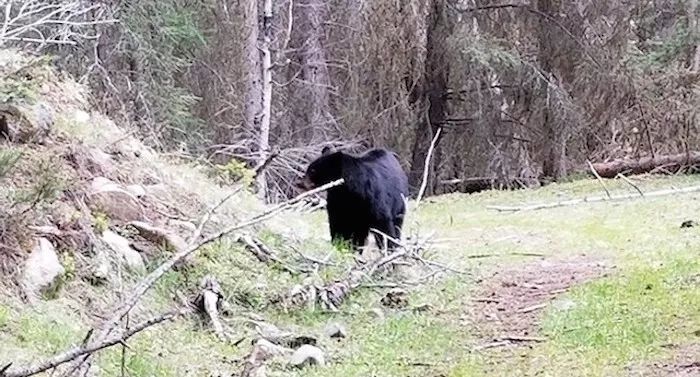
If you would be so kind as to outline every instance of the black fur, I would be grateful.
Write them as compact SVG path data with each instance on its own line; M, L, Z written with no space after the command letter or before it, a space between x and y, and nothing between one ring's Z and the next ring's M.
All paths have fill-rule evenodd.
M321 156L310 164L300 186L311 189L344 177L344 184L330 189L327 194L327 210L332 240L350 241L355 248L363 247L372 227L395 239L399 239L406 209L404 200L408 195L408 180L395 154L384 149L374 149L358 156L332 151L328 148L324 148ZM382 237L377 236L377 242L380 246ZM396 246L392 241L388 245L391 249Z

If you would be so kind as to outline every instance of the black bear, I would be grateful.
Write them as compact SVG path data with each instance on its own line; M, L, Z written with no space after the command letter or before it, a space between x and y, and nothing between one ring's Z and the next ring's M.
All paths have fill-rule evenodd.
M332 151L328 146L322 149L322 155L309 165L304 177L296 184L303 189L308 190L342 178L345 183L327 190L327 211L331 237L335 241L348 241L357 249L364 246L371 228L375 229L397 240L400 238L406 207L405 199L408 195L408 179L394 153L384 149L373 149L358 156L348 154L341 151ZM376 236L377 244L382 246L383 236ZM392 242L388 242L388 247L392 249L397 246Z

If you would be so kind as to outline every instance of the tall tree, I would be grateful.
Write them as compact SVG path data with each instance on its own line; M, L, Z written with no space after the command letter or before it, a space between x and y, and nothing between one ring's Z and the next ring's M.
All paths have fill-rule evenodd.
M305 99L296 103L301 107L297 112L303 118L298 120L304 123L302 127L309 131L304 133L307 143L320 137L325 138L329 137L326 131L330 128L336 128L337 124L332 114L330 96L332 82L327 64L327 52L324 45L326 40L324 26L328 18L328 2L321 0L298 0L294 2L295 25L298 47L298 61L300 73L297 97Z
M560 0L537 0L537 8L540 13L537 36L539 45L538 58L540 69L544 78L540 85L541 90L540 95L545 105L541 108L542 114L541 119L545 137L542 161L543 176L558 179L566 175L566 131L562 122L557 122L551 107L552 103L550 99L555 82L553 71L555 58L558 53L555 37L559 31L553 28L552 20L559 16Z
M259 21L259 0L247 0L244 4L244 16L248 31L245 47L245 51L247 67L247 86L245 106L245 121L247 126L254 134L257 141L257 153L256 170L261 170L264 166L270 153L269 140L270 136L271 116L272 82L272 67L270 47L272 36L272 0L263 0L263 9L262 26ZM267 191L266 176L264 171L260 171L256 178L259 196L265 198ZM262 29L262 43L260 43L260 29Z
M432 0L425 9L425 59L423 76L416 85L412 94L418 112L409 175L409 182L413 191L417 191L421 183L425 166L425 162L430 144L440 127L444 124L446 111L446 98L449 69L449 63L445 58L445 42L449 35L449 29L444 0ZM440 159L439 139L429 166L429 182L426 188L426 195L432 194L435 188L434 175L434 168Z

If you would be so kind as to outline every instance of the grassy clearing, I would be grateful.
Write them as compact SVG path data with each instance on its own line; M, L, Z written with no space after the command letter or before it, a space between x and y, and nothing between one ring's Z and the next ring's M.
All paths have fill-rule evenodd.
M268 371L269 376L462 376L565 375L585 376L618 375L629 365L641 365L670 355L666 344L686 344L699 341L693 332L700 329L700 259L698 254L700 239L697 228L679 229L681 221L700 218L700 194L609 203L598 203L524 213L497 213L486 209L486 205L542 202L602 193L596 181L579 181L531 191L490 192L473 195L450 195L428 199L408 221L407 234L418 228L422 236L434 230L437 243L432 257L472 273L468 276L453 276L422 287L411 294L410 305L430 304L430 309L423 312L385 310L379 303L383 292L365 289L352 296L339 313L329 314L308 311L286 312L263 305L272 297L302 280L261 264L238 246L227 241L216 243L199 254L195 268L167 275L149 296L144 312L158 312L173 304L170 297L175 290L195 291L200 278L209 273L217 277L234 309L233 317L225 319L234 338L246 338L238 347L222 345L200 319L171 324L141 334L131 341L125 365L130 376L175 376L238 372L255 331L242 318L248 313L258 313L275 325L319 338L320 345L327 353L330 366L299 371L289 369L274 361ZM533 252L549 258L568 258L584 254L609 261L617 266L608 277L579 286L559 298L542 313L541 329L531 335L545 336L548 341L531 349L520 349L516 358L501 359L491 352L471 353L470 348L481 341L472 335L474 323L465 310L479 279L488 278L492 271L529 262L538 257L520 255ZM0 338L10 350L23 350L27 360L82 338L85 328L73 319L62 320L49 312L0 305ZM283 259L292 260L297 256L288 246L293 244L306 254L322 258L332 251L336 260L348 261L350 256L332 249L326 240L325 214L316 213L300 219L296 214L276 219L275 230L296 223L304 224L298 233L290 226L282 234L310 237L293 243L275 231L261 233L263 240L281 251ZM643 191L700 183L696 176L639 181ZM98 360L104 375L117 375L121 366L120 348L103 353ZM332 321L346 325L350 337L338 343L323 336L324 327ZM621 182L607 183L612 192L629 192L633 189ZM323 272L320 277L327 281L343 274L343 267ZM386 316L380 319L373 315L372 308L381 308ZM50 301L51 305L70 307L64 299ZM28 323L36 324L40 330L30 330ZM0 350L0 361L10 356Z
M556 364L561 364L557 369L561 370L570 363L589 366L589 371L584 368L580 372L589 375L614 371L620 374L623 367L643 362L651 358L664 356L669 344L682 344L696 340L693 331L700 328L700 294L696 280L700 277L700 262L696 259L671 257L669 261L660 266L639 265L617 275L579 287L560 300L564 305L556 305L546 314L542 333L553 341L538 351L554 358Z
M437 199L435 203L422 209L420 218L427 224L434 223L448 237L454 237L443 256L447 260L466 255L489 254L495 257L476 260L485 275L495 268L526 262L529 258L510 255L515 252L537 252L548 256L563 258L582 254L609 259L618 266L609 277L583 285L562 296L544 314L541 332L549 341L531 351L501 362L498 370L485 370L483 375L509 376L513 375L582 376L619 375L628 367L647 365L654 360L671 358L669 344L681 346L700 342L694 332L700 329L700 270L699 255L700 238L696 228L680 229L682 221L700 218L700 195L696 194L610 203L600 203L522 213L495 213L484 209L487 205L536 203L584 196L593 193L600 194L600 187L596 181L581 181L562 185L555 185L533 192L494 193L486 193L467 198L457 195ZM644 180L641 184L643 191L699 184L698 177ZM615 192L630 191L623 183L610 181L606 184Z

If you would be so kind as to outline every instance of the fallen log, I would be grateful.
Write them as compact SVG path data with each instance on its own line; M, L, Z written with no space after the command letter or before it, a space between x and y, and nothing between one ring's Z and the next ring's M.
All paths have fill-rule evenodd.
M603 178L616 178L618 174L629 175L634 175L648 173L661 168L671 173L674 173L685 167L700 167L700 152L690 152L681 154L667 155L663 155L651 157L645 157L637 159L619 159L608 162L594 163L592 165L593 169Z

